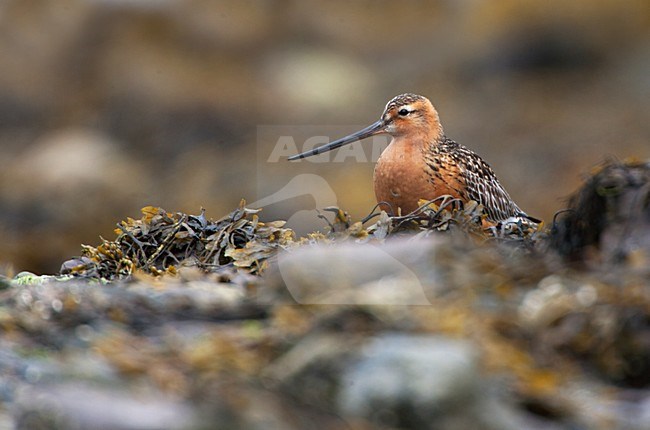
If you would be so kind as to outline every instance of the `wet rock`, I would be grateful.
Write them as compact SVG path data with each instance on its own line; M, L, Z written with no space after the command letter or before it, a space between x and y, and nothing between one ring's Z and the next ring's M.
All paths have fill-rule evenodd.
M153 393L127 394L124 390L76 383L63 383L39 386L21 391L15 403L13 412L16 430L27 430L43 428L52 429L113 429L117 430L156 429L184 430L204 428L193 410L178 400Z
M297 401L281 392L241 381L233 381L227 380L213 386L202 392L197 400L207 422L211 423L207 428L215 427L239 430L263 430L271 428L276 429L299 430L316 427L334 430L349 430L353 428L344 417Z
M533 336L537 350L543 360L554 360L559 355L567 355L581 358L581 362L611 382L634 388L647 388L650 383L650 325L647 311L639 294L644 296L648 292L634 284L616 286L615 290L592 279L569 278L551 275L541 280L537 288L527 293L519 307L519 320L529 336Z
M637 267L647 267L650 260L650 162L641 162L637 161L625 162L608 161L599 167L598 171L588 179L582 188L571 197L568 209L562 212L553 227L551 245L561 254L573 260L586 260L593 259L597 262L615 263L627 262Z
M601 274L552 270L534 253L493 243L477 244L463 236L447 235L416 239L396 238L380 243L362 243L346 229L340 231L346 240L317 246L306 242L286 252L287 273L276 267L254 285L220 281L221 277L187 266L173 276L134 275L130 281L108 282L65 276L37 276L26 271L9 280L0 293L0 403L11 411L19 429L38 425L64 429L93 415L106 419L108 405L88 406L78 396L108 403L113 395L135 403L143 398L145 412L169 404L171 424L190 429L196 423L219 423L228 428L304 428L310 426L333 428L482 428L493 429L644 428L647 418L648 284L640 272ZM428 303L404 305L395 300L424 296ZM131 421L103 421L120 428L136 425ZM62 405L50 402L61 390ZM38 399L30 404L25 393ZM412 289L415 279L423 289Z
M326 334L320 333L305 338L275 361L264 371L264 376L269 379L284 392L303 403L333 412L335 411L337 389L342 382L340 378L355 354L355 349L362 340L359 336L346 336L338 334Z
M336 413L350 422L363 422L382 428L452 429L461 428L512 429L521 428L523 415L517 412L499 392L499 385L484 378L479 371L478 351L468 342L437 336L387 332L370 337L320 332L305 338L266 369L263 375L276 387L297 401L318 409Z
M276 275L279 288L299 304L371 304L394 305L428 305L427 293L441 287L439 282L440 274L436 268L426 264L433 258L440 243L436 238L418 241L400 240L391 241L382 246L367 244L343 244L336 246L323 246L305 247L279 256Z
M59 331L74 329L80 325L100 323L105 319L129 325L134 328L154 327L159 323L176 319L217 320L227 321L233 319L262 317L266 312L265 308L247 300L243 287L225 283L220 287L215 284L195 281L185 284L169 285L164 288L157 289L147 284L136 283L107 286L98 282L89 283L72 279L46 277L49 279L22 285L18 283L3 293L2 303L7 323L17 324L36 335L43 336L42 340L52 345L66 344L69 333Z
M461 235L434 235L430 237L400 237L390 238L380 245L375 243L342 243L335 246L327 245L303 246L280 254L269 282L272 287L263 290L259 295L262 300L283 298L301 304L424 305L430 305L435 298L454 294L460 289L481 285L488 288L495 283L504 282L514 277L523 283L534 285L544 274L545 263L543 258L526 258L526 252L506 246L481 246ZM476 275L489 267L490 277Z
M455 429L460 428L515 429L521 428L522 422L511 407L494 395L494 389L480 376L476 360L477 352L469 343L449 339L439 336L423 336L399 334L385 334L371 339L368 344L362 348L360 360L347 368L341 379L338 407L342 414L354 417L362 417L371 422L390 427L420 429Z

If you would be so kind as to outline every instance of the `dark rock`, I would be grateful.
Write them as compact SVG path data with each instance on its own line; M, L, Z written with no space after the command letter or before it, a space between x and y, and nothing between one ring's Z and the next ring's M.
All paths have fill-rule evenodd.
M598 261L614 263L626 261L636 254L645 260L645 266L650 260L650 162L626 162L608 161L602 165L598 172L589 178L581 189L570 198L568 208L560 213L553 227L551 238L551 246L561 254L571 259L582 260L592 257Z

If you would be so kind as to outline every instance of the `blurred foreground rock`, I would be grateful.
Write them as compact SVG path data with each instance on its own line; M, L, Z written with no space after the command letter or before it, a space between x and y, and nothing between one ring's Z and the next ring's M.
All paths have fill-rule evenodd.
M416 242L401 240L381 246L396 255L410 245L417 255L438 255L407 267L423 288L418 292L407 283L402 297L425 298L431 304L395 305L395 293L384 286L386 273L371 263L375 245L349 245L349 267L334 259L328 248L309 251L321 256L319 267L360 268L367 274L338 290L324 278L315 278L301 295L303 303L318 302L320 284L330 300L340 294L336 304L297 305L277 269L251 291L189 273L184 279L140 280L109 284L62 278L31 278L26 274L5 284L0 296L2 414L18 428L169 428L198 429L225 423L226 428L303 428L308 424L326 428L549 429L645 429L650 423L648 293L648 277L570 272L560 275L547 275L546 269L516 271L528 257L512 258L488 248L460 252L448 241L435 239ZM292 259L318 272L311 255L293 252ZM399 278L387 284L400 289Z

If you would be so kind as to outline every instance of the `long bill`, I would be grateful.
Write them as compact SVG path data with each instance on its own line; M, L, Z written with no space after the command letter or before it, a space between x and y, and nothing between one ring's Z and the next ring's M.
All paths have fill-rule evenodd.
M289 157L288 160L292 161L316 155L336 149L340 147L354 142L383 132L384 130L383 121L379 120L378 121L359 131L337 140L302 153Z

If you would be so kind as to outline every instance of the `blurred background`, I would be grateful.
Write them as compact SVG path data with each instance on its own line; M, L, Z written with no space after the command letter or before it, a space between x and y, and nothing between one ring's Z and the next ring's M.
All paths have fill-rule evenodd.
M258 154L277 143L259 127L308 125L337 137L376 120L389 98L406 91L427 95L438 109L447 135L477 151L490 163L516 202L530 214L549 220L591 167L608 157L650 158L650 2L646 0L536 0L340 1L259 0L255 1L151 0L3 0L0 6L0 261L5 272L28 270L40 273L55 273L64 259L80 253L80 243L97 244L100 235L112 239L116 221L137 216L144 205L163 206L167 211L197 213L204 207L209 217L218 218L233 209L243 197L250 202L262 198L259 184L281 190L287 178L267 173ZM336 192L338 204L359 219L373 207L372 164L323 164L289 163L274 168L319 173ZM314 209L318 203L311 197L298 195L266 209L266 218L287 218L300 208Z

